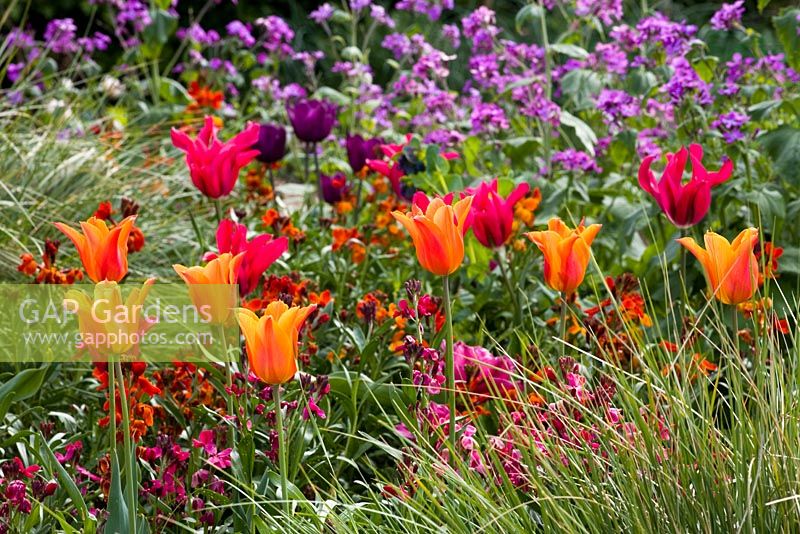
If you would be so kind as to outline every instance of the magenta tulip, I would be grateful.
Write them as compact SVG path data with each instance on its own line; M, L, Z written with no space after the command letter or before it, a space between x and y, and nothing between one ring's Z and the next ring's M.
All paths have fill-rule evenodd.
M702 164L703 150L699 144L691 144L688 150L683 146L676 154L666 154L667 163L661 179L657 181L650 167L656 156L648 156L642 161L638 176L640 186L654 198L669 220L678 228L687 228L696 224L704 218L710 208L711 198L711 188L724 182L730 178L733 170L732 160L726 160L719 171L708 172ZM687 184L682 182L687 159L692 161L692 178Z
M241 132L228 141L223 143L216 136L216 130L212 117L207 116L203 127L193 141L185 132L172 128L171 137L174 146L186 153L186 161L193 184L206 196L216 199L230 194L237 182L240 170L258 155L260 151L252 149L259 136L259 124L250 124Z
M244 252L244 256L239 267L237 277L240 295L244 297L256 288L262 275L288 248L288 241L286 237L282 237L275 239L269 234L261 234L249 241L247 240L247 227L226 218L219 223L216 235L218 254L230 253L234 255ZM216 253L209 252L204 255L204 261L211 261L217 257Z
M498 181L496 177L492 182L482 182L477 188L465 190L465 194L474 196L471 212L473 217L472 229L475 236L482 245L488 248L495 248L503 246L509 239L513 233L514 205L529 192L530 186L526 183L520 183L505 200L498 193Z

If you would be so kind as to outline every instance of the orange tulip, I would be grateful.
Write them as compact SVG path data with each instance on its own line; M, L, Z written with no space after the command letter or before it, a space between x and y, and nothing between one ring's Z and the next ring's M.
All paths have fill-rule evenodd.
M590 247L602 225L596 223L584 228L583 221L574 229L569 229L560 218L552 218L548 223L548 230L531 232L525 234L530 240L534 242L543 253L545 262L544 269L545 280L548 286L567 295L572 294L583 281L588 263L591 256Z
M72 241L77 249L84 268L88 276L93 282L98 283L105 280L118 282L124 278L128 271L127 255L128 249L128 241L136 216L132 215L124 219L110 230L104 221L93 216L86 221L80 223L83 234L64 223L55 223L56 227Z
M251 369L258 378L271 385L282 384L292 379L297 371L297 348L300 327L316 306L296 307L289 307L282 301L278 300L269 304L261 318L248 309L241 308L236 311L236 316L244 336L247 354Z
M757 287L759 275L757 260L753 251L758 239L758 230L754 228L745 229L730 243L723 237L713 232L707 232L704 237L705 249L698 245L692 237L686 237L676 240L687 249L702 263L709 284L714 294L722 303L736 305L751 299Z
M189 287L190 298L199 312L205 316L211 324L226 324L230 318L232 311L237 305L238 290L236 286L239 268L245 256L244 252L234 256L230 253L221 254L203 266L186 267L176 263L173 268Z
M411 236L416 250L417 257L422 267L436 275L443 276L453 273L460 267L464 256L464 246L463 237L467 228L465 224L472 202L472 196L465 197L451 206L439 197L429 201L425 196L419 194L415 197L411 212L392 211L393 217L402 224Z

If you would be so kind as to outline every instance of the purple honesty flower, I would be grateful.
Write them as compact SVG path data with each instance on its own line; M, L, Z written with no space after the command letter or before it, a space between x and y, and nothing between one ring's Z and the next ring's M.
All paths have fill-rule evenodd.
M610 73L622 75L626 74L628 69L629 64L626 52L619 47L616 43L598 43L593 53L586 59L586 67L594 69L599 68L603 68Z
M411 41L407 36L401 33L393 33L385 36L381 44L382 47L392 53L395 59L399 60L408 55L412 52Z
M679 104L685 96L690 95L699 103L703 105L710 105L713 101L711 94L711 85L702 80L685 57L676 57L671 60L670 65L673 71L673 75L669 81L661 87L661 91L667 93L674 104Z
M374 22L385 26L388 28L392 29L395 27L395 23L393 19L387 14L386 10L383 6L377 5L370 5L370 16Z
M67 18L63 19L54 19L48 22L44 34L44 40L53 52L58 53L71 53L77 50L76 33L77 29L72 18Z
M742 126L749 122L750 117L746 114L735 111L730 112L719 115L719 117L711 123L711 127L719 130L722 134L724 140L729 144L733 143L746 137L741 131Z
M265 30L265 38L262 46L271 54L276 54L281 57L289 57L293 52L291 43L295 36L294 32L282 18L273 15L265 18L260 18L256 19L255 24L261 27Z
M255 45L256 41L252 34L250 25L237 20L234 20L226 25L226 31L228 35L235 37L245 46L249 48Z
M622 0L577 0L576 3L575 13L580 16L593 16L598 18L607 26L611 25L622 18L623 14L623 9Z
M564 150L553 153L552 160L552 164L560 164L565 170L572 171L578 170L599 173L603 171L597 164L594 158L588 153L569 148Z
M350 0L349 4L352 11L357 12L371 5L371 0Z
M442 35L449 43L453 48L458 48L460 45L460 31L457 25L451 24L445 24L442 28Z
M474 107L470 117L472 128L472 133L476 134L484 132L496 132L505 130L509 128L509 123L503 110L499 105L492 103L480 103Z
M328 3L324 3L315 10L309 14L309 18L318 24L321 24L331 18L334 12L333 7Z
M182 28L177 31L176 34L179 39L187 39L201 45L211 45L217 43L220 39L219 33L212 29L207 31L202 28L198 23L194 23L187 28Z
M491 50L494 39L501 31L495 25L495 12L485 6L481 6L466 17L462 18L462 23L463 33L465 37L471 40L473 51L481 51L485 52Z
M444 9L453 9L454 5L454 0L400 0L395 5L395 9L410 11L426 15L430 20L435 21L439 19Z
M689 25L682 22L674 22L661 13L655 13L654 15L641 19L635 28L640 34L639 38L641 43L659 42L663 47L669 56L682 56L688 51L691 40L697 32L697 27L693 25Z
M616 129L620 128L624 119L635 116L639 113L640 105L640 100L620 90L603 89L595 99L597 107L603 114L603 121Z
M729 30L733 29L735 25L740 23L745 10L744 5L744 0L738 0L730 4L723 4L719 10L715 12L710 21L710 24L713 29L720 30Z

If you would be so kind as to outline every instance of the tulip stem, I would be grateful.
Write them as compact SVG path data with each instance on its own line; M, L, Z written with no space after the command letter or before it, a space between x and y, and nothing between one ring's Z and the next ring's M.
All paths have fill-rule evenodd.
M109 414L110 436L110 452L116 449L116 436L117 432L116 419L116 393L115 378L113 364L113 357L107 364L108 387L109 397Z
M309 177L310 149L310 145L306 143L305 147L304 170L304 182L307 183L309 182Z
M560 353L562 358L565 354L566 343L567 321L567 311L568 307L567 302L567 296L565 292L561 292L561 297L560 327L561 348Z
M121 363L118 360L114 362L114 370L116 373L120 391L120 406L122 414L123 440L126 469L128 478L126 485L128 505L128 512L130 532L137 532L136 525L137 500L136 491L137 483L135 473L135 459L133 455L131 442L132 438L130 432L130 415L127 396Z
M234 403L233 388L233 376L227 339L225 335L225 330L223 325L219 325L219 333L221 340L226 376L226 389L225 393L227 414L228 417L236 417L238 414ZM232 448L236 446L235 420L232 420L229 430L229 436Z
M739 338L738 331L739 333L738 320L738 312L737 307L735 304L732 309L733 341L734 356L738 359L739 353Z
M271 164L267 164L269 185L272 191L273 197L274 198L276 194L275 190L275 186L273 169Z
M514 289L511 277L509 275L509 271L505 263L506 259L505 254L505 248L498 249L498 263L503 278L511 299L512 305L514 309L514 313L515 323L519 325L521 323L522 315L521 307L519 302L517 293Z
M456 433L455 418L456 420L455 402L456 390L455 392L453 341L453 333L451 303L450 298L449 275L445 275L443 279L444 309L446 321L446 380L448 405L450 414L449 421L449 443L452 454L455 454Z
M289 517L290 511L287 488L287 472L286 445L284 437L280 384L272 385L272 392L275 403L275 419L278 435L278 453L281 495L281 499L283 502L284 513Z
M220 199L219 198L215 199L214 198L214 203L217 222L220 223L222 220L223 216L223 212Z

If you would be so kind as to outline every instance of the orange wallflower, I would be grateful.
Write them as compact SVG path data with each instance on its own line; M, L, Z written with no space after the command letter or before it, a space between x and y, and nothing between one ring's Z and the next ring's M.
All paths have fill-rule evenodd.
M472 196L465 197L451 206L447 204L440 198L429 200L422 195L416 198L410 212L393 211L392 214L397 221L401 223L412 237L418 259L423 268L438 276L448 275L456 271L461 265L464 255L464 246L463 237L467 228L465 224L472 202Z
M568 295L572 294L583 281L588 263L591 256L590 247L602 225L595 224L585 227L582 222L574 229L569 229L560 218L552 218L548 223L548 230L525 233L530 240L534 242L543 253L545 262L544 269L545 280L548 286L555 290L560 291Z
M722 302L726 304L738 304L748 300L752 297L756 289L759 277L758 263L753 251L758 239L758 230L754 228L749 228L742 231L732 242L713 232L707 232L704 237L705 249L698 245L692 237L686 237L676 240L682 245L688 249L700 262L704 268L707 279L713 294Z
M74 243L87 274L93 282L98 283L105 280L118 282L124 278L128 271L127 255L128 251L128 239L134 224L135 216L128 216L110 230L105 222L95 217L91 217L86 221L80 223L82 233L63 223L55 223L56 227L62 232Z
M244 252L234 256L230 253L221 254L209 262L204 267L198 266L188 267L178 264L173 265L173 269L188 284L190 297L200 313L208 317L210 322L214 324L226 324L232 311L236 306L238 294L237 281L237 274L244 257Z
M297 347L300 328L310 313L315 309L314 305L303 307L289 307L283 302L279 300L269 304L261 318L250 310L241 308L236 311L236 316L244 336L247 354L251 369L258 378L271 385L282 384L292 379L297 371Z

